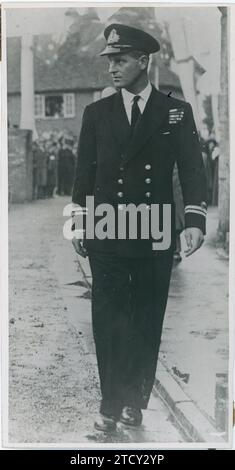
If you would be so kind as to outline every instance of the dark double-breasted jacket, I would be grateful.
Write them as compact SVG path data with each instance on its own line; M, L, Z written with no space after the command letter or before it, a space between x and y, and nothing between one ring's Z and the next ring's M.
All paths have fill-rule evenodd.
M185 227L199 227L205 234L206 192L206 184L204 168L200 149L199 140L190 104L164 95L153 87L152 91L143 113L132 137L130 126L123 103L121 92L100 100L87 106L84 113L78 148L77 165L72 200L84 208L86 204L86 196L94 196L94 203L96 208L99 204L111 204L117 213L124 205L132 203L136 205L145 203L148 208L152 204L172 204L171 228L172 238L170 250L174 247L174 207L172 183L172 175L175 162L177 162L182 189L185 209ZM105 239L101 240L96 237L85 241L88 250L108 252L121 256L148 257L158 253L152 249L152 239L123 240L117 239Z

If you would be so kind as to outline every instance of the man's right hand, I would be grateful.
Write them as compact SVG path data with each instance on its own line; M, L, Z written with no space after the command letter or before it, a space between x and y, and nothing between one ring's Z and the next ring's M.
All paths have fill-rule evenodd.
M86 258L87 254L87 252L84 246L84 239L82 238L75 238L75 236L72 240L72 243L77 254L78 254L84 258Z

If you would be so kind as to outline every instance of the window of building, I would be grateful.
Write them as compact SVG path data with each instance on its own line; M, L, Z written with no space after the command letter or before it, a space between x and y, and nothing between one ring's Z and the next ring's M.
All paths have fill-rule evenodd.
M45 116L44 101L44 96L42 95L35 95L34 103L35 109L35 117L41 118Z
M67 118L71 118L75 116L75 97L73 93L68 93L66 94L61 94L45 95L41 94L39 95L35 95L35 118L46 118L50 119Z
M45 101L45 117L55 118L59 118L64 117L64 109L63 95L49 95L51 96L46 96L44 97Z
M64 117L74 117L75 115L75 105L74 94L70 93L66 94L64 94Z

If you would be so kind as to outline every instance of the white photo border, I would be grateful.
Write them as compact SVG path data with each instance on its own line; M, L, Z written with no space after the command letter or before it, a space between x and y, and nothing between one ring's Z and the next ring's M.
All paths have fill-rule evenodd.
M143 2L136 0L125 2L94 1L90 2L48 2L44 0L40 2L32 1L21 2L8 0L1 4L2 18L2 57L0 83L1 91L1 99L0 103L1 121L0 135L1 139L0 180L0 256L2 269L0 271L0 303L2 335L1 359L2 401L2 438L3 446L8 448L29 449L74 449L75 445L82 449L128 449L151 449L155 448L162 449L206 449L211 448L222 449L231 448L233 436L233 401L235 385L234 367L235 309L235 230L235 159L231 157L235 154L235 116L235 87L229 86L230 132L230 245L229 268L229 411L229 432L228 441L224 443L213 442L199 443L160 443L106 444L66 443L60 444L36 443L8 443L8 351L9 344L8 337L9 333L8 324L8 307L9 303L8 292L8 160L7 111L6 39L6 10L10 8L36 8L40 7L47 8L100 6L111 7L128 5L169 7L189 7L204 6L209 7L224 6L228 7L229 19L229 84L235 83L235 7L232 0L224 3L197 1L199 2Z

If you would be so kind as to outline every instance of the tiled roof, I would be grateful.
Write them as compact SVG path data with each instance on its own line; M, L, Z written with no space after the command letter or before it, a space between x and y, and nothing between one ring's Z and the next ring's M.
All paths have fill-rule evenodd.
M53 60L48 65L45 60L36 53L34 56L35 92L59 90L88 89L99 89L109 85L111 81L108 73L105 59L98 57L86 57L83 53L79 54L75 57L64 56L61 60ZM7 41L7 69L8 93L20 92L20 64L21 40L18 36L17 38L9 38Z
M35 92L71 90L101 89L112 84L108 71L107 62L107 58L101 58L97 53L95 45L99 44L99 50L102 50L102 36L97 29L95 38L93 43L81 44L80 48L71 46L71 54L63 50L63 46L59 48L53 40L53 36L34 36L34 60ZM20 69L21 37L7 38L7 65L8 93L20 93ZM160 88L165 86L175 88L173 89L181 88L179 80L177 75L161 64L159 67L159 76Z

